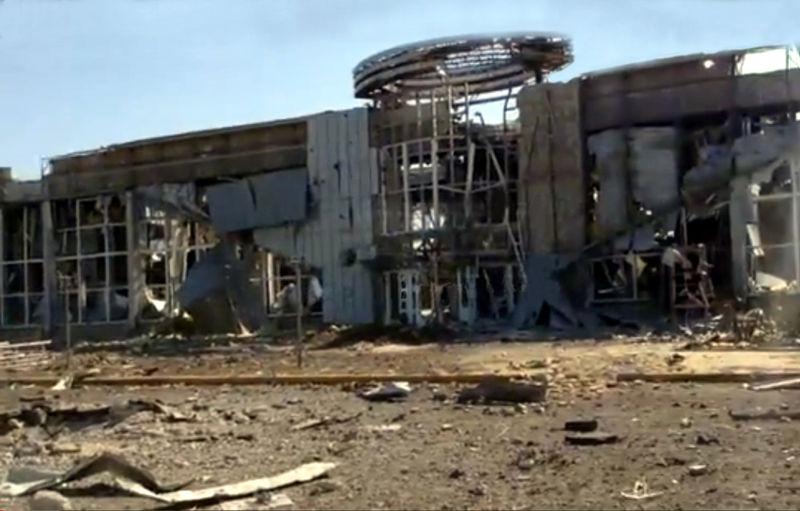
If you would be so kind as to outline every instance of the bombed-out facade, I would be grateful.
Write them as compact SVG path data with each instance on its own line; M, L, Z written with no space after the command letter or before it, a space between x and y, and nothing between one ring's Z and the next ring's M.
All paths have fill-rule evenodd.
M800 83L795 53L786 48L762 48L673 58L584 75L562 84L547 77L573 60L570 41L559 35L532 33L441 39L395 48L366 59L354 71L355 95L370 102L362 107L298 118L139 140L49 159L38 182L15 182L7 169L2 175L0 325L5 337L51 336L68 324L86 337L117 337L187 313L202 332L255 331L299 311L310 322L343 324L396 323L421 326L439 322L477 329L487 326L594 327L635 305L676 320L708 313L718 301L795 294L800 277L800 248L797 117Z

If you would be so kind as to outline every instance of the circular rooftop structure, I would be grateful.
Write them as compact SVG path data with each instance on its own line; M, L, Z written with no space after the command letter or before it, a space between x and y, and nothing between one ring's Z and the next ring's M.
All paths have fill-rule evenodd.
M524 32L450 37L429 40L395 47L372 56L360 62L353 71L355 96L359 98L372 98L386 94L412 94L446 85L468 86L470 93L487 92L522 85L538 74L543 75L562 69L572 62L573 57L570 39L556 33Z

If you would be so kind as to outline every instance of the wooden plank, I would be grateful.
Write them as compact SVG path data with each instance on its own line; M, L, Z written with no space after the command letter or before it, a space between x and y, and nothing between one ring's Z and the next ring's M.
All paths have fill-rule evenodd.
M7 350L0 353L0 361L4 361L24 359L29 359L45 357L49 357L53 354L51 352L43 351L17 351Z
M52 344L52 340L45 340L43 341L38 341L18 343L8 343L0 344L0 350L13 349L22 349L38 347L44 347L48 346Z
M789 389L800 388L800 378L792 378L759 385L753 386L751 390L758 391L772 390Z
M81 380L81 385L134 386L188 385L305 385L309 384L328 385L338 385L352 383L392 382L401 381L412 383L480 383L488 380L521 379L530 379L531 375L524 373L452 373L446 374L432 373L391 374L381 373L367 373L363 374L288 374L267 376L262 374L244 375L239 374L219 375L161 375L139 376L100 376L88 377ZM40 385L51 386L58 382L59 376L26 376L12 377L0 377L0 385Z
M731 419L737 421L760 420L795 420L800 419L800 411L780 410L768 409L770 410L736 411L730 410L729 415Z
M800 378L800 372L770 373L746 372L692 373L643 373L634 372L630 373L619 373L616 378L618 382L625 382L640 381L658 383L748 383L758 381L772 380L784 378Z

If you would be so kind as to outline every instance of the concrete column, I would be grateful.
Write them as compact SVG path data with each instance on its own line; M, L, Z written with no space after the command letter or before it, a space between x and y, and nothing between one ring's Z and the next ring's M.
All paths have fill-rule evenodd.
M56 272L55 249L55 243L51 201L45 200L40 205L40 209L42 220L43 258L44 286L44 293L43 298L44 302L42 324L44 334L49 337L53 335L56 325L56 319L59 315L56 309L59 303L58 296L58 285Z
M753 206L748 188L749 180L746 176L735 176L731 182L731 192L729 209L731 248L731 267L733 291L736 297L744 299L749 293L748 279L749 271L747 263L747 236L746 227L748 222L752 221Z
M144 274L139 249L139 242L135 196L134 192L128 191L125 196L126 200L126 234L127 256L127 271L129 295L128 324L129 328L134 328L141 307L145 287Z

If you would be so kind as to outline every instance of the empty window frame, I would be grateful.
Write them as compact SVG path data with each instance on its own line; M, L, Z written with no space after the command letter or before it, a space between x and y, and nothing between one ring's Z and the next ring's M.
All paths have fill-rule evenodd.
M40 204L26 204L17 206L9 206L0 211L0 228L2 235L0 242L0 260L2 260L0 275L2 282L0 289L0 322L4 327L27 326L39 323L41 318L39 307L44 295L44 272L42 220Z
M59 288L59 303L64 303L65 296L69 298L70 321L79 324L123 322L127 320L129 301L127 229L126 222L127 203L123 195L107 195L90 198L58 200L53 205L56 271Z

